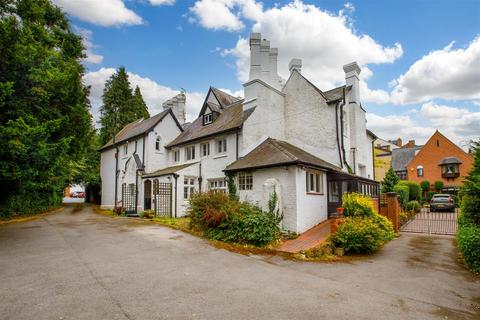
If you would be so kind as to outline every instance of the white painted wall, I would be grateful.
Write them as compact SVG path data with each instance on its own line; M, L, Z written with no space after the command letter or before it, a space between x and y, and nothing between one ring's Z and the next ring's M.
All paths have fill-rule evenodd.
M115 168L115 150L116 149L112 148L101 152L101 159L100 172L102 184L101 197L101 209L114 209L114 202Z
M296 189L296 166L289 166L287 167L279 167L256 170L252 172L253 176L253 189L244 191L238 190L240 200L257 204L264 210L268 210L268 206L269 194L264 193L264 184L267 180L272 179L278 180L281 186L281 192L277 192L281 200L282 206L281 210L283 211L284 217L282 224L282 228L286 230L297 231L297 205L296 198L297 194ZM238 188L238 180L236 183Z
M243 125L242 140L242 146L246 148L257 141L264 136L284 140L285 136L284 107L284 95L277 90L263 82L258 80L253 80L245 85L245 99L244 110L254 107L256 108Z
M312 170L323 174L323 194L307 194L306 189L306 170L297 166L296 171L296 187L297 197L296 195L297 203L297 217L298 217L295 231L301 233L328 219L327 192L327 184L326 173L316 170Z
M287 141L322 159L341 167L336 136L335 111L335 106L329 106L319 92L302 77L299 73L295 71L288 80L283 90L285 94L285 136Z

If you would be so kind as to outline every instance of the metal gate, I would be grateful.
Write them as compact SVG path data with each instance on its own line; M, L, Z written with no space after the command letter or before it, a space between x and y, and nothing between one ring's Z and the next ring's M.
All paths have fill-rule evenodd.
M457 220L458 214L456 208L454 212L432 212L427 208L422 208L421 212L417 214L410 220L405 223L399 230L403 232L424 233L431 234L454 235L457 230Z
M155 180L153 186L153 192L154 204L155 216L161 216L172 217L172 183L158 182L158 180Z
M122 185L122 206L125 211L126 214L131 214L135 213L136 190L135 185L136 184L130 184L128 185L124 183Z

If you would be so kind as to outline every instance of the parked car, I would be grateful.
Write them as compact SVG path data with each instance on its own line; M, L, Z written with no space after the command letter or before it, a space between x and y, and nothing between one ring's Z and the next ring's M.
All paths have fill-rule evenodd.
M453 197L449 194L434 194L431 199L430 204L430 212L445 211L455 212L455 205Z

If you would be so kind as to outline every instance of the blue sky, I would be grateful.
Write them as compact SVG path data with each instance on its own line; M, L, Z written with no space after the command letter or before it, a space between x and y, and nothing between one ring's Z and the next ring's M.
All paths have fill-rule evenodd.
M363 104L368 113L368 127L385 138L417 139L421 144L438 128L457 143L465 144L468 139L480 136L480 76L474 70L480 70L480 1L306 1L206 0L193 1L155 0L103 0L52 0L67 12L78 33L84 35L88 50L86 82L92 86L92 112L96 115L104 80L119 66L124 65L131 74L131 82L140 86L152 113L160 111L161 102L182 88L187 90L187 109L190 119L198 112L203 96L210 85L240 94L245 76L247 47L245 41L252 30L271 40L271 46L279 46L279 72L285 77L286 66L291 58L302 57L304 74L324 91L342 83L343 75L342 65L357 59L362 68L364 89L361 93Z

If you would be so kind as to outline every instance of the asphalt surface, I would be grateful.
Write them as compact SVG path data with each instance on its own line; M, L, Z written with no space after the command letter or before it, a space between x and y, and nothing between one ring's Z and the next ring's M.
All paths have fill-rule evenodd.
M314 263L293 261L277 256L248 256L212 247L208 241L145 221L96 215L90 208L80 209L66 208L63 212L32 221L0 225L0 319L243 319L480 319L480 279L463 268L457 261L453 238L449 237L402 234L378 253L367 258L355 259L348 263Z

